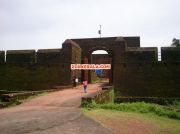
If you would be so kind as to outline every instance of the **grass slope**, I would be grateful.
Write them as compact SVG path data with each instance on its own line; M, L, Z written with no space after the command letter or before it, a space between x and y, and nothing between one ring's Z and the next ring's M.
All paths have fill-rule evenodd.
M100 109L98 108L94 109L90 109L84 108L83 111L85 114L86 115L100 123L105 127L109 128L117 134L133 134L131 133L138 134L179 134L180 132L180 122L179 120L171 119L169 118L156 115L153 113L141 113L129 111L127 112L115 110Z
M124 103L116 104L112 103L108 104L97 104L94 102L91 104L86 105L83 107L90 108L94 108L94 109L96 108L105 109L121 111L128 112L145 113L151 113L159 116L163 116L166 117L180 120L180 112L176 111L178 109L179 105L180 104L176 102L176 104L170 107L172 108L169 108L169 106L163 106L156 104L147 103L143 102Z

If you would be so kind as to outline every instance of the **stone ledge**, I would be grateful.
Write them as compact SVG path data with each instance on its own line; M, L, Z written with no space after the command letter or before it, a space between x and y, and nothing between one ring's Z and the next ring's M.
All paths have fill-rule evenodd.
M93 94L87 95L89 96L82 97L81 104L82 107L83 105L83 103L92 103L94 101L98 104L106 103L111 102L112 102L113 97L112 96L110 93L112 90L113 92L113 90L112 86L105 86L107 87L102 87L102 90Z
M1 93L2 100L6 102L10 102L18 100L26 99L27 97L36 95L41 93L48 92L53 92L67 89L73 87L71 86L56 86L53 88L48 90L34 91L20 91L22 92L14 91L8 91L10 92L3 90L2 89L0 93Z

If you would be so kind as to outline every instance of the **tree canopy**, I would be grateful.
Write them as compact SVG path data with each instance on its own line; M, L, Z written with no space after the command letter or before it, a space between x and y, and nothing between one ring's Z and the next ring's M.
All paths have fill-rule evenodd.
M178 47L180 47L180 40L179 39L173 38L171 46Z

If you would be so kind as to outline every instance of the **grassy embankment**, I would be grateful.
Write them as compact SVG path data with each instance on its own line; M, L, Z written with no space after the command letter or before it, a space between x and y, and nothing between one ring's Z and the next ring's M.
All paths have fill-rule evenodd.
M148 133L154 134L165 133L179 134L180 132L180 112L177 110L180 109L180 102L176 101L173 104L165 106L162 106L157 104L153 104L141 102L130 103L112 104L103 104L99 105L94 102L81 110L88 116L101 123L102 125L111 129L116 133L145 133L150 134Z

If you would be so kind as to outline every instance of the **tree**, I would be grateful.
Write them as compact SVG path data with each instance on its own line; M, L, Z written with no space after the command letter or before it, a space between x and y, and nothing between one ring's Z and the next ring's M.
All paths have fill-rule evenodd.
M173 38L171 46L178 47L180 47L180 40L179 39Z

